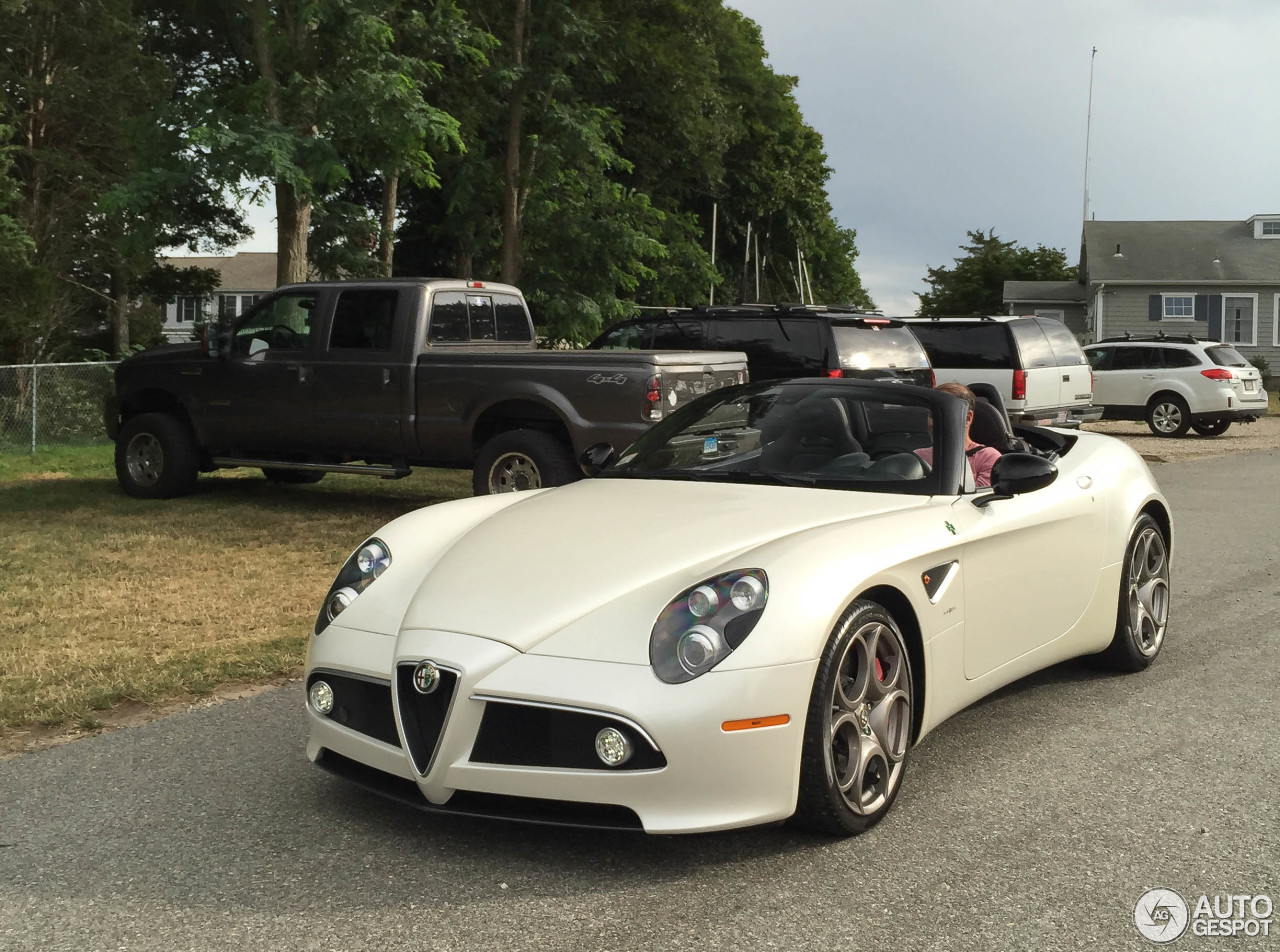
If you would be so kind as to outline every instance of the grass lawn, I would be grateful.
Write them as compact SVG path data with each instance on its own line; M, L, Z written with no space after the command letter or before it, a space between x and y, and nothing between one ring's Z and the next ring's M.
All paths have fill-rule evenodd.
M225 682L267 680L289 672L302 662L311 625L334 574L350 551L381 524L411 509L471 493L467 471L423 470L397 482L331 474L314 486L275 486L253 469L203 475L193 496L167 501L139 501L125 496L115 483L110 446L0 456L0 693L0 734L25 725L94 724L93 714L128 699L153 704L189 693L206 693Z

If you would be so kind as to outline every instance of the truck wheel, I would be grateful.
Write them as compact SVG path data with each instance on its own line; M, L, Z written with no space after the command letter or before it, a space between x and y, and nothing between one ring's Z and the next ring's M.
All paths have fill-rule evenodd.
M262 472L267 481L277 484L313 484L319 482L326 474L321 471L313 471L295 470L280 468L263 468Z
M582 476L569 450L555 438L543 432L529 429L506 431L494 437L482 447L476 459L473 474L473 493L477 495L553 487L574 481Z
M146 413L131 418L122 427L117 437L114 455L117 478L125 493L136 498L170 498L190 493L194 488L198 473L199 457L193 434L185 423L169 415L161 413Z

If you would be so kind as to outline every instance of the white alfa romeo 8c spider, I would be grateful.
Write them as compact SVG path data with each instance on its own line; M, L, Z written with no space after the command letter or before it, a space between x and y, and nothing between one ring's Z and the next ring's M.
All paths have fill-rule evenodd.
M966 454L967 403L949 394L902 384L813 379L749 384L711 392L676 411L618 456L602 443L583 452L584 480L560 487L472 498L425 507L380 527L342 566L318 615L305 669L310 759L338 776L418 808L456 814L672 833L718 830L790 819L799 826L840 835L863 832L884 817L899 793L912 748L949 716L1003 685L1066 659L1087 655L1111 670L1140 671L1159 654L1168 621L1172 527L1170 509L1143 460L1121 441L1089 432L1002 426L985 440L1002 451L987 488L974 490Z

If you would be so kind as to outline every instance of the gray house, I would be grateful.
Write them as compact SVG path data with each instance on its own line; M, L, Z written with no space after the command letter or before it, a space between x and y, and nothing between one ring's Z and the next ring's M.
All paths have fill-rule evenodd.
M1258 214L1245 221L1088 221L1084 223L1078 285L1064 285L1059 282L1005 282L1004 299L1011 313L1029 313L1031 302L1067 293L1074 286L1083 305L1082 334L1088 341L1124 335L1145 336L1162 333L1220 339L1233 345L1248 358L1261 357L1280 370L1280 215Z
M219 288L212 295L179 297L165 306L163 332L169 341L191 340L193 323L203 320L232 318L239 315L276 287L277 253L240 252L230 256L197 256L165 259L164 263L179 268L214 268L222 275Z

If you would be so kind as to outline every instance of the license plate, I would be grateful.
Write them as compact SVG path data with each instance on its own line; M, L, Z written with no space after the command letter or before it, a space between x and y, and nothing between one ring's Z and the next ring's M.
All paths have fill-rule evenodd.
M1244 380L1244 388L1246 391L1250 391L1254 390L1256 385L1256 381L1250 380Z

